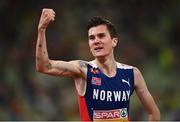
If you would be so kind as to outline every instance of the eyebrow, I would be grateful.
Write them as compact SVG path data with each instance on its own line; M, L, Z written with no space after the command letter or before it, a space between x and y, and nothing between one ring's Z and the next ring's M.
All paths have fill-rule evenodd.
M104 32L96 34L97 36L101 35L105 35L105 33ZM91 35L87 36L89 37L96 36L93 34Z
M104 33L98 33L97 36L104 36L106 34Z
M88 38L90 38L94 37L94 35L89 35Z

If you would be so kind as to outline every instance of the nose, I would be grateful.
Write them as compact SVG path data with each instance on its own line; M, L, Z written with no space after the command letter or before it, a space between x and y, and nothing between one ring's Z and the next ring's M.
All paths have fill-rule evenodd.
M94 41L95 46L96 45L100 44L100 39L99 39L96 37Z

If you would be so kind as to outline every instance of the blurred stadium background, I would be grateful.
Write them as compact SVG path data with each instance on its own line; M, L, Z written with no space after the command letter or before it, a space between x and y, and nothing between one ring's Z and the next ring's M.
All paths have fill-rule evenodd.
M0 120L79 120L78 106L73 79L49 76L36 72L35 67L35 48L37 33L37 27L42 8L46 7L53 8L56 12L56 21L49 26L47 33L47 42L50 59L60 59L68 61L77 59L88 60L92 59L88 46L87 41L86 23L90 17L100 15L109 18L115 25L119 34L119 43L115 51L117 61L135 66L141 70L143 74L149 89L153 96L161 112L161 120L180 120L180 51L180 0L91 0L36 0L1 0L0 3L0 86ZM147 120L147 114L134 93L131 103L131 120Z

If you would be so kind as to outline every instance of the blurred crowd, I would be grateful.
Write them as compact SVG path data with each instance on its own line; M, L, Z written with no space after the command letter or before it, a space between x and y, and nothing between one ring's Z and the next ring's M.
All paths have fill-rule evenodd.
M119 43L115 50L115 56L117 61L138 67L142 72L147 84L148 88L155 100L161 112L161 120L180 120L180 69L180 8L180 0L151 0L147 1L141 0L87 0L40 0L36 1L26 0L1 0L0 3L0 88L0 120L76 120L80 120L78 110L77 93L72 79L68 78L54 77L38 73L35 68L35 49L37 34L37 28L42 8L51 8L55 10L56 14L56 20L49 25L47 32L47 43L49 55L51 59L66 61L80 59L89 61L93 59L88 46L86 24L89 18L93 16L103 16L111 20L114 24L119 34ZM147 114L134 92L131 102L131 120L147 120Z

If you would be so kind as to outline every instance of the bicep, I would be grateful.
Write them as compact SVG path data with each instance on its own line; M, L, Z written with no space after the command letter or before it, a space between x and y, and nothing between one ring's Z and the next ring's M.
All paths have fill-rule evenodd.
M46 74L58 76L69 77L81 77L81 74L83 77L83 72L81 71L83 71L79 64L79 61L72 61L68 62L64 61L60 61L50 60L48 65L47 67L48 71L47 69Z

